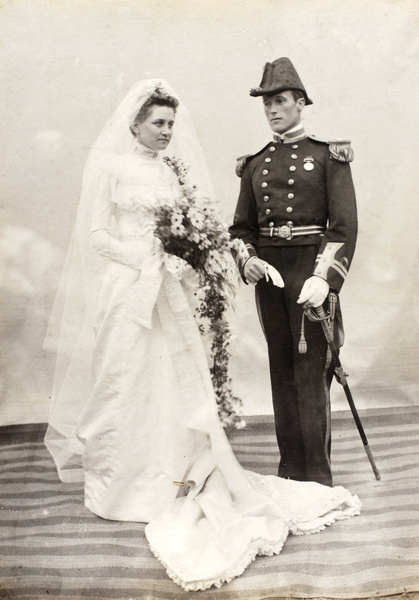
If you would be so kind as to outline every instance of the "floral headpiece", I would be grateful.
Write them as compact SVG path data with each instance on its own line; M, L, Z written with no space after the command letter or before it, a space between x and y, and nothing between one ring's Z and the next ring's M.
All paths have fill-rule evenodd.
M164 88L161 82L159 82L156 86L154 92L154 93L166 98L170 96Z

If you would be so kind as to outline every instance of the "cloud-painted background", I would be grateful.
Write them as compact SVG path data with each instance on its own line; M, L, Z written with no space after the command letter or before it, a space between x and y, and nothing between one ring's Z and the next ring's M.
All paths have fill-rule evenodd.
M224 218L231 222L240 183L234 173L235 157L260 149L271 137L259 99L249 97L248 91L260 82L263 65L283 55L292 59L314 104L303 111L305 129L321 138L350 138L355 152L353 171L359 205L360 233L355 259L341 295L347 339L341 358L350 375L350 386L359 407L417 403L417 248L418 214L417 123L419 6L413 1L252 0L235 1L67 0L9 0L0 4L1 55L1 199L2 225L0 231L1 303L0 424L47 420L54 357L42 352L43 337L76 212L82 172L87 153L110 113L136 80L157 76L167 79L187 105L204 148ZM245 413L271 413L271 405L265 343L257 321L251 287L241 287L233 322L235 332L233 373L236 391L244 399ZM338 384L332 388L334 408L346 407Z

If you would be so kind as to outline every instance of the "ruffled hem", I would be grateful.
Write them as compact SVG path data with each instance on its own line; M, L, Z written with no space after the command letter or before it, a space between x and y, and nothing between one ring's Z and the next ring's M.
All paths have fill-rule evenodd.
M291 523L296 526L301 524L302 528L304 523L308 524L319 519L326 519L331 513L334 517L331 523L326 522L326 525L330 524L337 520L342 520L354 516L359 515L362 504L358 497L350 494L345 488L339 486L336 488L332 488L337 491L337 493L328 497L323 499L320 504L316 505L318 517L304 518L301 514L292 518ZM309 529L307 532L312 533Z
M308 535L318 533L322 531L327 527L338 521L344 520L360 514L362 504L357 495L349 495L349 499L345 499L345 507L337 507L325 513L317 519L314 519L306 522L307 529L304 527L305 523L304 521L292 519L288 524L290 533L294 535ZM309 525L314 521L318 521L315 525Z
M342 486L336 486L332 488L323 486L313 482L298 482L298 486L304 486L313 487L313 493L315 488L323 489L323 493L307 505L301 506L297 511L293 505L292 511L288 508L287 512L290 522L294 528L299 524L303 527L304 525L326 518L327 515L332 514L336 515L334 520L341 520L360 514L362 503L358 496L351 494L347 489ZM255 490L271 498L286 510L281 498L278 494L288 495L295 492L295 486L297 482L290 480L283 480L280 478L273 477L275 483L282 481L286 487L288 485L293 486L288 489L285 487L280 491L270 483L272 476L263 476L255 472L246 470L245 473L247 479ZM312 496L307 490L308 497ZM342 516L337 517L338 513Z
M220 588L224 583L228 583L238 576L242 575L248 566L255 560L257 556L271 556L278 555L281 551L288 536L288 529L285 527L282 539L273 542L265 539L259 539L251 542L244 552L233 564L217 577L212 579L195 581L185 581L168 566L157 550L150 545L151 552L164 567L168 576L178 585L186 591L203 591L213 587Z
M149 540L150 550L163 566L171 579L186 591L202 591L214 587L219 588L224 584L243 574L247 567L254 561L257 556L269 556L278 555L281 551L289 533L300 536L318 533L334 523L360 514L361 502L357 496L353 496L339 486L336 490L336 495L340 495L345 491L347 496L340 505L335 505L330 509L325 509L331 502L325 502L323 506L318 507L318 517L307 521L300 521L293 519L286 523L281 539L273 541L260 538L251 542L246 548L238 559L219 576L204 580L184 581L166 562ZM323 507L326 512L322 513Z

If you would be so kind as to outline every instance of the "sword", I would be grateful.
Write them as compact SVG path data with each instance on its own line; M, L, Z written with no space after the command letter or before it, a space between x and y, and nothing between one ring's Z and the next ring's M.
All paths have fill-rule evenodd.
M362 441L371 466L373 470L376 480L380 480L381 478L373 457L371 450L358 413L350 390L346 379L347 375L344 370L340 361L339 356L334 341L332 328L328 322L329 316L325 312L322 306L314 308L315 314L313 314L312 308L306 305L305 308L305 313L310 320L315 321L320 321L322 327L331 352L332 357L335 365L335 376L338 382L342 385Z

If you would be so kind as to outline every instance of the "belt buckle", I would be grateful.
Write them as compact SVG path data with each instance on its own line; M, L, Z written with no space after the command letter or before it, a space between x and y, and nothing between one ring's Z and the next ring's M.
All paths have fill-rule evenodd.
M278 228L278 237L289 240L292 239L292 227L288 225L284 225Z
M292 231L292 226L288 225L282 225L284 226L276 227L274 226L270 227L270 237L273 238L277 238L275 239L281 238L289 240L293 238Z

